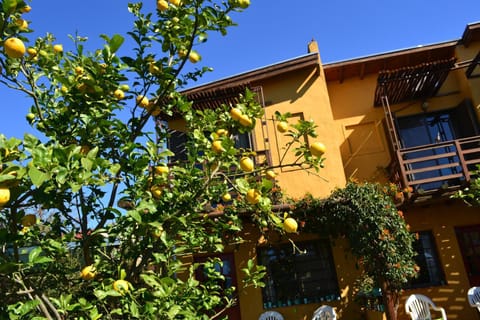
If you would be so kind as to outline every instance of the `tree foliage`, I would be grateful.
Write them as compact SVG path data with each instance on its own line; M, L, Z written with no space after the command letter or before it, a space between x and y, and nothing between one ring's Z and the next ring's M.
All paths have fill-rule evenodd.
M472 174L473 177L468 187L458 191L452 196L453 198L462 199L467 205L472 206L476 206L476 207L480 206L480 165L477 165L477 169Z
M250 218L262 228L269 226L282 232L282 217L272 214L274 181L265 176L267 165L256 165L252 172L243 171L238 162L242 156L253 157L253 150L242 150L235 147L235 136L252 130L263 111L252 92L247 90L235 107L250 121L238 121L230 115L232 106L223 105L216 110L195 110L180 91L188 82L195 81L210 69L206 67L186 71L185 66L199 61L198 48L212 31L224 34L234 23L229 15L248 6L248 1L187 0L179 1L157 1L157 10L147 13L140 2L127 5L136 20L127 36L135 43L130 55L118 56L125 35L101 35L105 46L92 52L86 50L86 37L72 36L74 50L65 52L52 33L35 39L29 39L30 28L19 23L31 8L22 0L2 0L0 15L0 39L4 49L0 54L0 83L9 88L23 92L31 101L31 109L25 110L26 120L38 134L27 134L21 138L0 136L0 196L3 206L0 211L0 317L12 319L114 319L118 318L165 319L209 319L222 316L222 311L235 303L236 288L224 289L216 260L190 264L193 253L218 253L231 244L241 242L242 219L238 215L239 210L253 213ZM298 155L298 164L319 170L324 159L312 156L301 136L316 136L313 122L299 122L288 134L293 138L288 148ZM171 134L164 120L172 117L183 118L186 123L185 161L172 161L174 155L166 146ZM18 57L8 53L6 40L14 37L27 45L27 52ZM261 285L262 269L249 262L244 270L251 285ZM260 194L256 203L249 202L247 194L252 188ZM199 282L195 275L201 270L207 280ZM234 198L226 203L220 199L227 192Z

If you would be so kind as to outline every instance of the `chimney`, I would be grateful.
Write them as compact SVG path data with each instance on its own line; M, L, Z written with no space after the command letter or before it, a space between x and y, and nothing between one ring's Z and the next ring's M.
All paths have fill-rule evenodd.
M318 43L313 39L308 43L308 53L312 53L315 52L319 53Z

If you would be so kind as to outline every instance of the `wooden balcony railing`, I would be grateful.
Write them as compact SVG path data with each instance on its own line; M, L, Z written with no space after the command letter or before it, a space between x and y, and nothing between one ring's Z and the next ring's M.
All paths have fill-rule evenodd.
M432 144L400 149L396 152L396 157L393 169L394 179L401 188L411 188L413 193L422 194L430 194L445 190L456 190L465 186L469 183L472 178L472 172L477 169L476 165L480 164L480 136L475 136L466 138Z

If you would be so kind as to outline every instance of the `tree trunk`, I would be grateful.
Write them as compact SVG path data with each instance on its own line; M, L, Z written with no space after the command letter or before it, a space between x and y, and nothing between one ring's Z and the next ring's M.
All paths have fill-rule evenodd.
M389 287L387 282L383 279L380 283L382 291L382 296L386 314L387 320L397 320L397 313L399 302L399 297L397 292L393 292Z

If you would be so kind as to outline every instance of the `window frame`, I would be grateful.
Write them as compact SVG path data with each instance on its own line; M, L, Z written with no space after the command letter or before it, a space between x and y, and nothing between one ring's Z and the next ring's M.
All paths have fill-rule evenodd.
M265 309L288 306L339 300L340 298L340 292L332 250L329 240L325 239L317 239L296 242L295 245L302 251L307 250L304 253L294 249L291 243L285 243L267 246L257 247L257 254L258 263L265 266L267 273L264 281L266 286L262 288L263 305ZM325 279L329 280L323 291L313 294L321 285L326 284ZM275 263L278 263L278 266L275 271ZM281 279L278 276L279 274L284 275ZM312 281L312 276L318 277ZM277 290L283 288L283 290Z
M430 287L446 285L446 280L444 270L438 252L438 250L434 235L432 230L424 230L422 231L417 231L418 238L414 244L414 248L417 254L414 258L416 263L420 268L420 273L418 277L411 280L405 287L405 289L410 289ZM428 275L429 281L427 282L420 282L417 280L423 278L421 274L423 272L428 272L427 277ZM432 267L436 269L429 268L428 258L432 260ZM422 241L422 236L424 241L428 241L429 246L425 247ZM424 262L419 262L419 259L423 256ZM437 275L432 276L432 273L436 273ZM429 252L425 252L428 247ZM432 279L432 277L436 277L437 279ZM427 253L430 257L426 257ZM418 250L421 249L421 252Z

